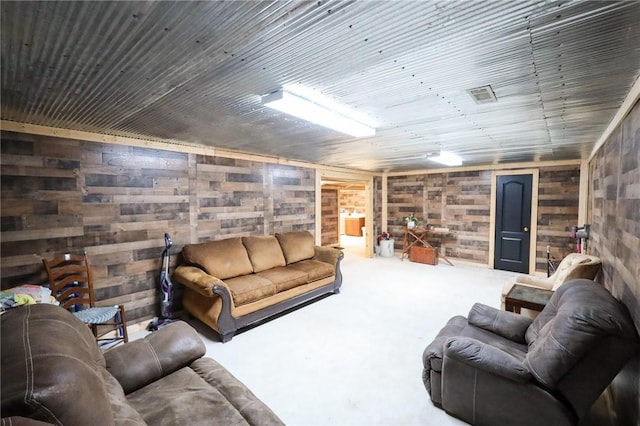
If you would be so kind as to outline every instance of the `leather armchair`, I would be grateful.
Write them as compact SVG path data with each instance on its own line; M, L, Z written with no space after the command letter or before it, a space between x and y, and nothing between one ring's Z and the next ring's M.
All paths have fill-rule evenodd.
M503 287L501 297L501 308L505 310L505 298L507 294L515 284L529 286L547 290L556 290L563 284L568 281L575 279L582 278L590 280L594 280L601 268L601 261L599 257L578 253L571 253L562 260L554 273L548 277L540 277L528 275L518 275L512 280L506 283ZM535 314L526 313L529 316L535 317Z
M485 425L509 424L528 425L574 425L584 418L591 406L635 352L640 348L640 342L632 320L625 306L614 298L604 287L590 280L580 279L567 282L556 291L547 305L535 320L527 317L479 304L473 306L467 318L460 316L452 317L423 354L423 381L433 403L454 416L472 424Z

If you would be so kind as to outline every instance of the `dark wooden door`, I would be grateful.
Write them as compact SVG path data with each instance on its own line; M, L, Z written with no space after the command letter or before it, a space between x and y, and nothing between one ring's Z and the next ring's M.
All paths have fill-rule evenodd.
M497 177L496 216L496 221L494 267L496 269L525 273L529 272L532 182L532 174L524 175L503 175Z

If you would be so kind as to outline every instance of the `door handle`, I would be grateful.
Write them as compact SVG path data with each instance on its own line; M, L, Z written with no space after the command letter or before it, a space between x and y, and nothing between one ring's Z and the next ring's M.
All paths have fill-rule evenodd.
M524 232L528 232L529 230L529 228L528 227L524 227Z

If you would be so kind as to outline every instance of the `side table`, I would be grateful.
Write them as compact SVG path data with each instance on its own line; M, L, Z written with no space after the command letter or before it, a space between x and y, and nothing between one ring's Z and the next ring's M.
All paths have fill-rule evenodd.
M527 286L515 284L507 294L505 298L505 310L519 314L522 308L530 309L538 312L542 311L553 294L553 291Z

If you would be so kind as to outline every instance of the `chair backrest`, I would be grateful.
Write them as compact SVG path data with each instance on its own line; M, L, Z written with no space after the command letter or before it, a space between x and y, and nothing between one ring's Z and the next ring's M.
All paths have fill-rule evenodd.
M554 294L549 302L527 330L526 335L528 350L525 360L527 367L542 386L562 395L572 406L578 417L582 417L630 358L640 347L638 336L630 315L624 304L617 300L602 286L590 280L578 279L566 282Z
M64 254L49 260L43 258L43 263L47 274L52 296L55 297L62 307L68 310L76 310L85 309L89 307L94 307L93 278L91 267L88 257L86 253L82 255L72 254Z
M553 283L552 291L558 288L564 283L570 280L582 278L592 280L596 277L601 268L601 261L599 257L578 253L571 253L564 258L558 266L557 271L549 278Z

